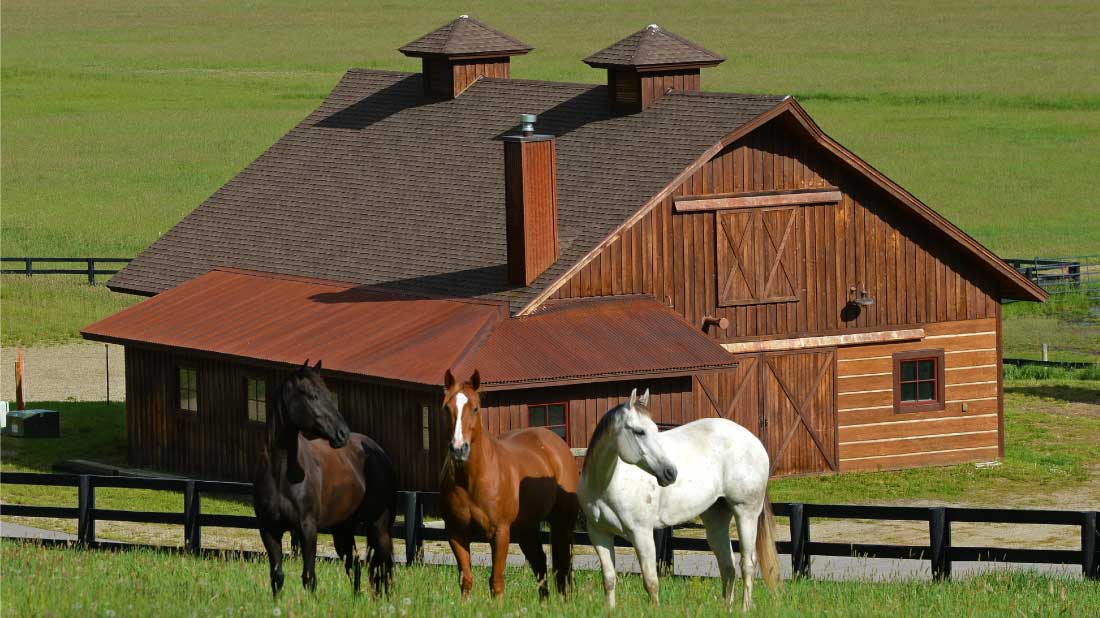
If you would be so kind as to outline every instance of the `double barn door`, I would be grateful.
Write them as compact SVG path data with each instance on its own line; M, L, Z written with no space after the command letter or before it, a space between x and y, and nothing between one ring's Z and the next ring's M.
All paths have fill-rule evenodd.
M837 420L835 402L836 356L834 349L815 349L806 351L748 354L738 356L739 365L734 371L695 375L694 383L696 414L699 418L714 416L730 419L749 429L766 445L771 461L771 473L776 476L837 471Z

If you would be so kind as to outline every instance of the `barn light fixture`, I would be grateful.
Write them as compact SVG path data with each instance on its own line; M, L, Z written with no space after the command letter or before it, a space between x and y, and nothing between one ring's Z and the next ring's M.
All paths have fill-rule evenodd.
M869 291L861 284L849 288L849 304L863 307L875 305L875 300L869 296Z

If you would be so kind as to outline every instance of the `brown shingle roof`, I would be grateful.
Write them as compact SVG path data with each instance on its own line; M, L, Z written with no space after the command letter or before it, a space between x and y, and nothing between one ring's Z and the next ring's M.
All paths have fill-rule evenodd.
M534 48L525 43L494 29L475 19L463 15L458 18L398 49L407 56L451 56L496 54L503 55L525 54Z
M606 86L483 78L454 100L437 101L423 96L419 74L352 69L313 113L111 279L110 288L146 294L159 293L221 265L447 295L505 300L517 312L726 134L783 101L775 96L672 92L641 113L616 117L608 108ZM503 146L499 136L517 131L518 113L538 113L537 131L557 135L560 259L527 288L517 288L507 283L506 264Z
M455 374L465 376L478 368L484 384L491 386L543 385L562 382L608 380L659 375L681 375L697 371L736 366L736 360L723 348L669 308L648 296L623 296L549 301L531 315L502 321L479 349L458 364Z
M724 58L678 35L653 24L585 58L584 62L595 67L648 67L666 65L713 65L723 62Z
M206 353L295 365L307 358L323 360L326 371L430 385L440 384L445 371L469 349L475 349L496 324L507 317L503 306L492 302L427 299L389 291L360 288L350 284L229 269L210 272L88 326L81 331L85 338L98 341L185 349Z

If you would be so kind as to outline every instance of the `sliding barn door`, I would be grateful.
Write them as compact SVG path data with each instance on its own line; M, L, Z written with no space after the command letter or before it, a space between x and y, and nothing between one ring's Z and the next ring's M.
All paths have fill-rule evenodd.
M761 360L760 384L764 425L764 441L771 458L772 476L832 471L837 471L837 421L835 401L836 360L835 349L764 354Z
M759 366L761 359L759 354L736 356L738 364L736 368L726 371L697 374L693 379L695 418L719 417L734 421L760 436L761 422Z

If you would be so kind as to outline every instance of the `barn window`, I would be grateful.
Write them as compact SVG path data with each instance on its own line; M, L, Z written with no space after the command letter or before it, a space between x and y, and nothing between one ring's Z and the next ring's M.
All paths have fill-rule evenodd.
M528 405L528 427L545 427L557 434L568 443L568 403L556 403L533 405Z
M421 425L422 447L423 451L430 451L430 406L425 404L421 406Z
M716 214L717 270L718 306L733 306L797 301L801 290L802 264L799 250L801 207L748 208L720 211Z
M198 410L198 392L197 369L192 367L179 366L178 371L178 409L183 412L196 413Z
M924 350L897 353L893 355L894 365L894 406L896 412L908 412L942 410L944 406L944 356L942 350Z
M266 381L260 378L256 378L248 377L246 381L247 411L247 416L249 421L259 423L266 423L267 412L266 395Z

